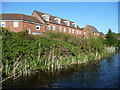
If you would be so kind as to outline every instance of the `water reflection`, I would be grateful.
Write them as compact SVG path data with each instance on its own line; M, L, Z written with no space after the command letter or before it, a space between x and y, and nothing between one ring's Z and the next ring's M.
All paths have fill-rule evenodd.
M18 79L14 81L12 80L7 81L3 83L3 87L11 87L11 88L15 87L19 87L36 88L69 88L94 88L92 87L101 88L107 88L118 87L118 55L120 55L120 53L116 53L116 54L112 56L109 58L96 62L87 64L86 67L81 67L80 65L76 65L66 70L61 70L60 73L56 72L52 73L52 72L47 73L40 71L29 76L25 77L21 77Z

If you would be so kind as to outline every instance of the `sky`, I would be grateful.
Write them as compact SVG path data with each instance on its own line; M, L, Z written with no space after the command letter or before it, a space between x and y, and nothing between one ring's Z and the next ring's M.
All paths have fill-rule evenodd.
M36 10L45 13L62 18L72 21L78 24L80 28L84 28L87 25L91 25L97 28L98 30L98 31L102 32L106 34L107 33L109 28L114 32L118 33L118 2L2 2L2 13L18 13L22 14L31 15L35 9Z
M0 1L9 2L119 2L119 0L2 0Z

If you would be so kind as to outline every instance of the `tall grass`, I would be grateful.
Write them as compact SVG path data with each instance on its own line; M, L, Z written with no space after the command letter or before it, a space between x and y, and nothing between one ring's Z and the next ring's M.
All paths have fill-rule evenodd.
M3 43L2 44L3 48L2 53L3 59L2 57L3 67L3 79L5 79L12 76L12 77L16 77L15 78L20 75L24 75L29 74L35 70L39 69L41 70L48 71L52 71L62 69L64 68L65 69L75 64L81 64L93 61L94 60L98 60L109 55L109 54L114 52L115 51L113 47L105 47L104 41L105 40L100 37L96 38L91 38L87 39L78 37L63 33L59 32L50 32L46 33L43 35L30 35L25 32L27 31L18 33L14 32L10 32L6 30L3 30L3 35L2 33L3 38L2 39Z

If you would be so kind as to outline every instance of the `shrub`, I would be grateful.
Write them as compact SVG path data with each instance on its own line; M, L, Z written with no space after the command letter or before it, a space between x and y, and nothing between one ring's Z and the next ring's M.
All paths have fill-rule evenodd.
M104 39L100 38L101 37L95 38L91 38L87 39L76 37L76 36L63 33L59 32L50 32L46 33L43 35L29 35L27 31L21 32L10 32L5 29L3 30L2 31L2 47L3 45L2 51L3 69L3 73L5 77L12 75L14 72L14 75L20 73L25 73L27 69L27 71L37 69L46 69L53 68L52 66L62 67L65 65L71 64L78 62L85 62L85 58L83 61L84 56L88 62L89 61L88 58L91 52L93 55L91 58L91 59L96 58L97 56L95 57L96 53L96 52L101 53L103 52L104 48Z

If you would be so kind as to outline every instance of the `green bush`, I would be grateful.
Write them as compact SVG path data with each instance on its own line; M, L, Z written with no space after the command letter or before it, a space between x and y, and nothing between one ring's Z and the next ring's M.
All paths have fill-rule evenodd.
M93 56L91 58L91 59L95 58L95 53L97 52L101 53L104 52L104 48L105 44L104 43L104 39L100 38L101 37L96 38L92 38L86 39L63 33L59 32L49 32L42 35L29 35L27 31L21 32L9 32L8 30L4 29L2 29L2 53L3 69L3 73L4 77L22 73L22 74L29 71L36 69L47 69L52 68L52 64L55 68L56 65L59 69L59 67L64 67L69 64L79 62L83 62L84 57L86 57L87 59L85 60L88 60L88 57L92 52Z

